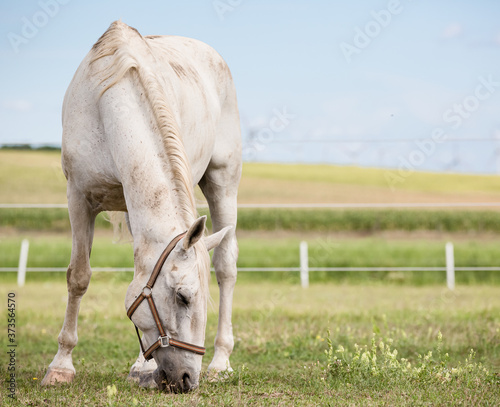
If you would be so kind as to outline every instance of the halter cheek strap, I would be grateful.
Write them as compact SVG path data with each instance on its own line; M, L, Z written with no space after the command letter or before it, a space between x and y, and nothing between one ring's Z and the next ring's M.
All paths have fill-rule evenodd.
M171 346L201 355L205 354L205 348L171 338L166 332L161 322L152 294L152 289L166 260L179 241L188 233L184 232L173 239L167 246L160 256L146 285L138 296L131 305L127 311L127 316L131 319L133 314L142 302L146 299L148 303L160 335L157 341L152 344L149 348L145 350L139 331L138 327L134 324L139 341L141 349L146 360L150 360L154 351L161 347L166 347Z

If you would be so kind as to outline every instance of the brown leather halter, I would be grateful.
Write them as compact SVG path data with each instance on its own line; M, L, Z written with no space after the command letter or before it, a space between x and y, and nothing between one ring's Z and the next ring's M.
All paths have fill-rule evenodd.
M138 327L134 324L139 341L141 349L146 360L150 360L154 351L161 347L166 347L171 346L201 355L205 354L205 348L171 338L165 331L162 324L156 307L153 299L152 290L155 283L165 261L176 245L188 232L184 232L173 239L165 249L158 260L146 285L127 311L127 315L130 319L143 300L147 299L150 308L154 319L160 334L157 341L152 344L147 350L145 350L140 336Z

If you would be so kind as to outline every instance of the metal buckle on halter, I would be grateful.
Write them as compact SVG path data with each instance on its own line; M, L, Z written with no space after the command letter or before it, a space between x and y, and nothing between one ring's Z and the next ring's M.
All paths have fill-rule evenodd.
M160 341L160 346L164 348L170 346L169 339L170 341L170 337L167 335L165 336L159 336L158 340Z
M146 286L145 286L142 291L142 293L146 298L151 296L152 292L152 289Z

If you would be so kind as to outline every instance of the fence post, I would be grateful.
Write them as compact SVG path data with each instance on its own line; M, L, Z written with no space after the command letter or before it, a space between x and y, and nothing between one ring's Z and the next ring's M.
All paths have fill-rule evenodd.
M26 271L28 256L29 246L29 242L27 239L23 239L21 246L19 261L18 270L18 277L17 281L19 287L23 287L25 283Z
M455 273L454 254L454 250L453 243L449 242L445 245L446 259L446 272L447 286L449 290L454 290L455 286Z
M307 242L303 241L301 241L300 246L300 272L301 284L303 288L307 288L309 285L309 278L308 255L308 247Z

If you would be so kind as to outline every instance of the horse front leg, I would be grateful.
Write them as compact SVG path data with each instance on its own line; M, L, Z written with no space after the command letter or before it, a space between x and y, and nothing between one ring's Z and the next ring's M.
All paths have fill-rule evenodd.
M76 372L72 360L72 351L78 342L77 329L77 321L81 299L87 290L91 278L90 255L94 232L95 214L90 207L84 196L72 190L68 181L68 207L73 239L70 264L67 271L67 279L68 299L63 326L58 338L58 351L50 365L42 383L44 385L50 385L60 382L71 382L74 378Z

